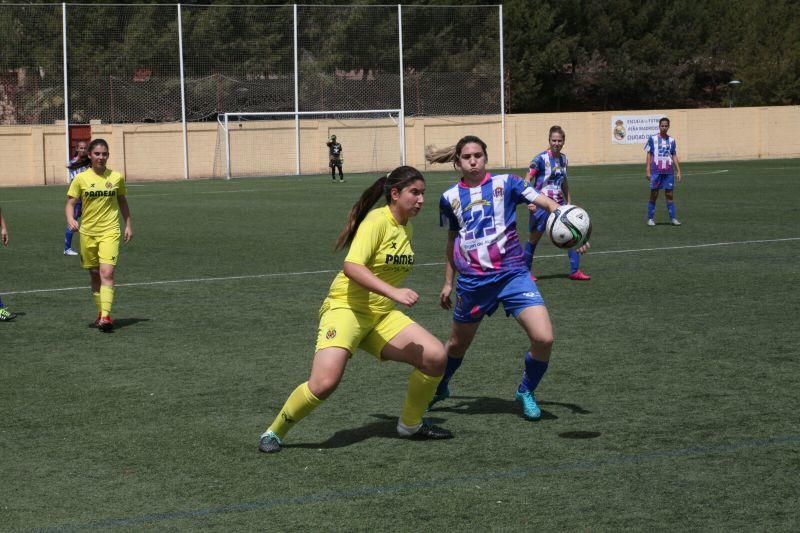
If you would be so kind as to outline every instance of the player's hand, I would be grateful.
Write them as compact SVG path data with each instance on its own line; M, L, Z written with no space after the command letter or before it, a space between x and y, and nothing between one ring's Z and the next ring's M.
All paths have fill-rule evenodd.
M72 218L70 218L67 222L67 224L70 230L74 231L78 231L79 229L79 223L76 219Z
M124 242L127 243L131 240L133 236L133 232L131 227L129 225L125 227L124 236Z
M677 175L677 181L680 182L682 181L682 175L683 174L679 173Z
M391 299L400 304L410 308L416 303L419 297L417 293L414 290L406 288L398 288L395 292Z
M3 246L8 246L9 238L7 230L4 228L0 233L0 239L2 242Z
M537 209L537 207L535 204L531 203L529 204L528 205L528 209L530 212L531 213L535 213Z
M649 181L651 180L651 176L648 172L646 175L646 180Z
M575 250L577 253L582 254L586 253L591 247L590 243L588 242L583 245Z
M452 285L446 282L445 284L440 292L440 305L443 309L448 310L452 308L451 291L452 293Z

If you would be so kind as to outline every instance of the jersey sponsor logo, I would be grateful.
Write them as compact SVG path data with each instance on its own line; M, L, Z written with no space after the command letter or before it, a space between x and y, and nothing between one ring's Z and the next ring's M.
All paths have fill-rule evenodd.
M464 211L468 211L475 207L482 206L487 206L491 205L490 202L484 199L479 199L474 201L467 205L464 209Z
M88 198L101 197L112 197L116 196L116 190L107 190L103 191L84 191L84 197Z
M337 333L336 329L332 327L328 329L324 337L328 340L330 340L336 337Z
M388 265L392 264L397 265L414 265L414 254L386 254L386 258L385 263Z

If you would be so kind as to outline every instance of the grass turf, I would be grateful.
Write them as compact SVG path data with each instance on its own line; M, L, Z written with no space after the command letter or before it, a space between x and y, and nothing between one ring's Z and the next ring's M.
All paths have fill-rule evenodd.
M136 184L129 191L135 237L122 251L114 313L118 328L112 335L88 327L95 313L77 258L61 256L64 188L10 188L0 190L0 202L11 229L11 247L0 250L1 288L6 305L21 315L14 323L0 323L0 418L0 529L242 529L452 530L591 529L595 530L712 529L797 530L800 448L797 345L798 281L800 162L789 160L685 164L686 180L675 189L681 227L644 225L647 189L641 166L575 167L570 174L574 201L588 210L595 226L591 250L581 265L593 278L584 284L567 280L567 254L542 242L534 267L557 332L552 364L539 390L544 419L536 424L523 420L513 399L527 343L520 328L500 311L484 323L451 387L454 396L430 413L432 420L457 434L450 442L411 442L395 437L409 366L379 363L363 352L353 358L338 392L290 434L284 452L270 457L256 452L257 438L291 391L309 372L319 305L344 256L330 251L349 207L375 176L349 176L345 184L331 184L327 176ZM430 172L426 207L415 221L416 268L408 282L422 297L409 314L441 339L447 335L451 316L436 305L442 278L445 231L437 226L437 201L453 174ZM656 220L668 221L661 196Z

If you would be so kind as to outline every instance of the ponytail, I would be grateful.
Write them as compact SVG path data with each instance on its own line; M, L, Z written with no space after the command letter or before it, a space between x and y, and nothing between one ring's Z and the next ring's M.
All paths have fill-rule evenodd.
M400 191L415 181L424 180L422 174L415 168L408 166L400 166L385 175L380 177L369 187L364 191L359 199L351 208L346 222L336 241L334 250L342 249L350 245L361 223L380 197L384 196L387 204L391 203L391 191L395 189Z
M471 143L475 143L480 145L488 160L487 145L481 139L476 136L468 135L460 139L456 145L441 149L436 149L431 145L426 146L425 153L426 160L430 163L445 163L452 162L455 167L462 150L465 145Z

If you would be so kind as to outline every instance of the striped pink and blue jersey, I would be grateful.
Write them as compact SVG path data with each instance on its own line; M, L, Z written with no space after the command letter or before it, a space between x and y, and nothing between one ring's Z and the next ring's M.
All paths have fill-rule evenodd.
M676 154L676 143L674 138L668 136L663 138L659 133L648 138L644 148L645 152L652 155L651 163L650 167L651 175L668 174L673 174L673 158Z
M511 174L492 175L488 173L478 186L470 187L461 180L443 193L440 202L441 225L448 223L450 231L458 232L455 242L453 256L456 269L461 276L483 276L522 269L526 270L524 255L517 231L516 206L521 203L530 204L539 194L528 181Z
M528 177L533 184L534 188L563 206L566 200L563 190L563 184L567 177L568 160L566 155L562 153L558 157L554 157L551 150L546 150L534 157L530 163Z

